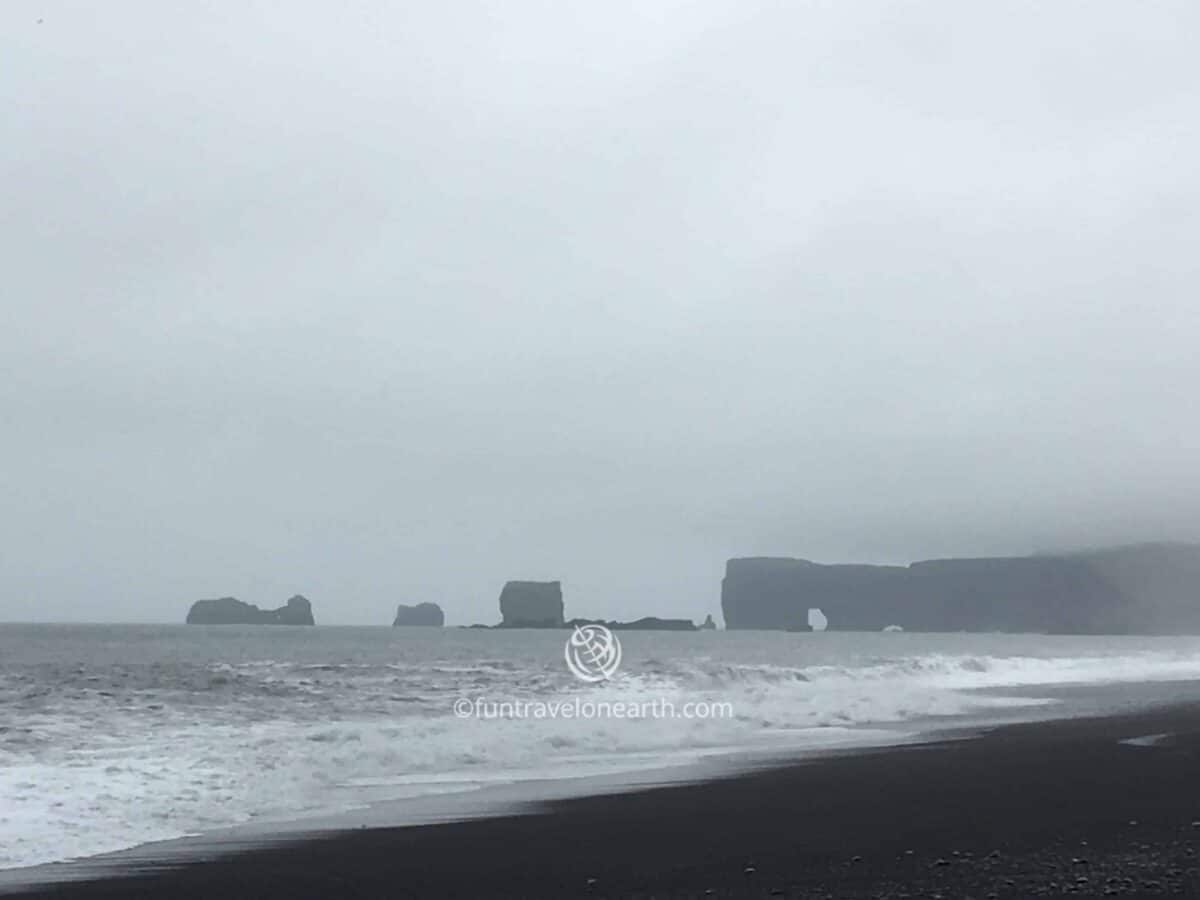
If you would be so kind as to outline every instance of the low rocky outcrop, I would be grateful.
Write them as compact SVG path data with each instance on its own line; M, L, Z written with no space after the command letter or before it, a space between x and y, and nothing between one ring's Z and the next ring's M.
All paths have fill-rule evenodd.
M310 601L300 595L294 595L283 607L272 610L263 610L255 605L246 603L231 597L198 601L191 606L186 619L187 624L219 625L232 624L307 625L315 625Z
M564 625L564 609L561 582L510 581L504 585L499 600L502 621L499 627L520 628L558 628Z
M650 616L627 622L599 620L579 618L573 619L565 623L566 627L577 627L585 625L602 625L612 631L623 630L687 631L697 631L697 626L689 619L666 619Z
M422 626L442 627L444 623L444 613L436 603L423 602L415 605L399 605L393 623L393 627Z
M729 560L722 586L722 607L727 629L809 630L809 609L820 609L832 630L880 630L889 626L924 632L973 631L1116 634L1200 633L1200 544L1148 544L1074 553L1022 557L928 560L905 566L825 565L802 559L758 558Z

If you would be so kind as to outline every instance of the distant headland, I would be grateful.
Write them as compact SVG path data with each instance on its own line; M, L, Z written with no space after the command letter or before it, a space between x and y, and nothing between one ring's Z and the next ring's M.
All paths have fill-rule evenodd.
M720 600L728 629L808 630L809 609L821 610L830 630L880 631L895 626L908 631L939 632L1020 632L1094 634L1200 633L1200 544L1165 543L1134 545L1073 553L1019 557L927 560L906 566L826 565L803 559L758 557L728 560Z

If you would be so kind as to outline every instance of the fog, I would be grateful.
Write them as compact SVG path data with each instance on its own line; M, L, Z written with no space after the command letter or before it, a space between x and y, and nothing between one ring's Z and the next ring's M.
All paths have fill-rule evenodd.
M873 563L1200 536L1198 217L1200 138L1200 8L1191 3L500 3L104 3L9 0L0 18L0 620L181 621L192 600L227 595L270 607L303 592L321 624L389 624L397 603L439 602L451 623L494 622L505 579L562 579L568 616L692 616L718 611L719 580L728 556L766 554Z

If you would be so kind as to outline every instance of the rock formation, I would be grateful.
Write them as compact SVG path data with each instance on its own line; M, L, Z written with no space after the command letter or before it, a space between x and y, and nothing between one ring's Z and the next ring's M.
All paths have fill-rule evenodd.
M393 622L393 627L408 626L429 626L440 627L444 625L444 613L438 604L423 602L412 606L402 604L398 606L395 618Z
M592 624L602 625L613 631L622 630L696 631L698 627L689 619L666 619L650 616L628 622L597 620L579 618L571 620L565 623L566 627L574 627Z
M539 627L562 628L564 609L561 582L509 581L503 588L499 601L502 620L500 627L534 628Z
M289 599L285 606L274 610L263 610L252 604L248 604L231 597L198 601L193 604L187 615L186 624L250 624L315 625L310 602L300 594Z
M1200 633L1200 545L1150 544L1067 554L1003 558L929 560L905 566L824 565L801 559L757 558L729 560L722 586L722 607L727 628L808 630L808 610L817 608L827 617L829 630L878 630L894 624L908 631L993 631L1063 633Z

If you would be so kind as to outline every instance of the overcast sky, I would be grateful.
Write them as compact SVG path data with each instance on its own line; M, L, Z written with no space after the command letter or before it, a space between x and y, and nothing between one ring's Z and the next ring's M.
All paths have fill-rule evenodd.
M0 26L0 620L181 621L192 600L228 594L269 607L304 592L322 623L390 623L397 602L438 601L452 624L498 620L497 594L507 578L562 579L569 617L716 614L725 559L763 554L878 563L1200 535L1200 169L1200 5L1182 2L489 2L216 2L5 0Z

